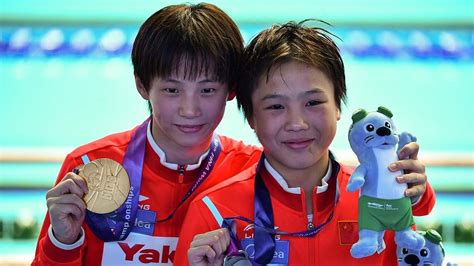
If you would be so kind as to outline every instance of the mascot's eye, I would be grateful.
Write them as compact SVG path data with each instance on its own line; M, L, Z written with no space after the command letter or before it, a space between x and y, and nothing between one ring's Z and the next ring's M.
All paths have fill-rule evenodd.
M390 122L386 121L388 122L385 122L385 127L390 128L391 128L391 126Z
M422 249L420 250L420 254L423 258L424 257L428 256L428 250L426 249Z
M371 124L367 124L365 128L367 132L371 132L374 131L375 127Z
M402 251L402 252L404 255L409 253L408 249L407 248L403 248Z

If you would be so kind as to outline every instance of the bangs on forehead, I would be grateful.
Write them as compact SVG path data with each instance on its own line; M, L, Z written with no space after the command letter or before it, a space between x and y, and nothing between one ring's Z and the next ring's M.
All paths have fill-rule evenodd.
M209 55L205 55L202 52L198 54L192 52L188 52L181 55L177 55L173 57L166 57L159 61L156 70L156 76L166 78L173 76L185 79L186 80L195 80L201 75L206 77L211 80L216 81L223 82L228 79L223 66Z
M316 59L312 58L307 54L301 53L289 53L278 56L272 60L268 62L264 68L264 72L261 74L265 74L267 84L268 83L270 76L271 71L280 68L284 64L294 61L302 63L310 67L315 68L319 70L324 73L327 77L332 79L333 77L331 70L324 64L320 62Z
M263 64L260 68L260 72L255 75L260 78L255 79L251 88L252 93L255 91L257 86L258 86L260 81L265 80L266 84L269 81L271 72L279 68L284 64L289 62L293 60L298 61L302 61L300 62L306 63L305 61L297 59L298 58L293 58L288 54L283 54L272 59Z

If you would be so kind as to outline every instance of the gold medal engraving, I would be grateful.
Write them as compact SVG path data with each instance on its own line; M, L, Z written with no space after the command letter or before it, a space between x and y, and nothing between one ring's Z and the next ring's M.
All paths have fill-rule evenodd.
M102 214L109 213L117 209L125 202L130 190L130 181L128 175L125 170L120 164L113 160L105 158L101 158L93 161L79 168L79 175L86 179L89 192L83 197L88 210L95 213Z

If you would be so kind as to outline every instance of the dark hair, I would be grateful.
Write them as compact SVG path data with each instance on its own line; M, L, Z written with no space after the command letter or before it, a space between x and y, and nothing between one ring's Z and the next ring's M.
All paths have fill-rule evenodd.
M268 81L268 76L272 67L279 64L292 60L296 60L321 70L333 83L335 93L334 97L338 108L341 109L341 102L345 102L346 98L346 87L345 80L344 65L337 46L330 36L335 36L326 30L318 27L308 27L303 24L310 20L305 20L299 23L291 21L282 25L275 25L261 32L255 37L251 41L245 49L240 71L239 84L237 90L237 101L239 109L243 109L244 115L248 120L253 114L252 101L251 97L257 86L260 78L265 74ZM324 23L330 25L322 21L318 21Z
M147 19L140 28L134 42L131 56L135 74L148 92L152 80L156 77L168 77L173 74L178 74L181 66L184 70L184 77L192 79L203 73L211 75L219 81L228 83L230 89L234 89L237 76L237 70L243 50L243 39L235 22L223 11L212 4L202 3L193 5L189 4L173 5L162 8Z

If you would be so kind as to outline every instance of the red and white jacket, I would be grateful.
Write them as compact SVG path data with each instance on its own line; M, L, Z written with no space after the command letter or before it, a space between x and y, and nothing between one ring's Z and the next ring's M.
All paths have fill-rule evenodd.
M308 228L309 218L306 211L305 197L312 197L313 207L312 224L316 226L325 222L330 214L334 211L333 218L318 234L312 237L303 237L280 235L276 235L276 248L272 262L277 264L304 265L397 265L396 248L394 241L394 233L386 230L385 237L386 249L380 254L361 259L356 259L350 256L350 248L358 239L358 192L348 193L345 188L353 169L332 161L333 165L340 167L332 167L333 172L327 174L321 186L315 188L312 195L305 195L304 191L298 188L289 188L284 179L268 164L259 171L270 194L273 211L275 228L288 232L299 232L304 231ZM203 233L220 228L222 219L227 217L242 216L254 221L254 184L257 167L253 167L203 193L191 203L182 230L176 253L175 265L188 265L186 253L195 234ZM253 225L237 220L236 232L238 240L251 257L253 252ZM427 188L420 201L413 206L413 214L419 216L429 214L435 203L435 193L428 183ZM339 193L339 200L335 206L334 202L337 185Z
M124 241L104 242L97 238L84 222L83 227L83 236L77 243L70 245L61 245L51 233L49 216L46 215L38 240L33 265L136 265L147 263L172 264L175 258L175 250L187 208L192 199L201 192L233 176L257 162L262 149L219 135L221 146L221 152L210 175L183 205L178 209L173 218L165 222L156 224L143 224L137 223L130 234ZM199 172L199 167L205 164L189 165L184 173L180 174L178 165L165 162L163 151L155 144L148 127L147 141L144 161L138 210L140 215L148 219L162 219L169 215L193 184ZM122 163L125 152L131 137L137 128L128 131L111 135L78 148L67 156L58 175L56 183L77 166L83 164L81 157L85 155L91 160L102 158L108 158Z

